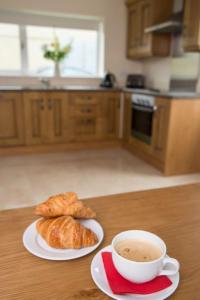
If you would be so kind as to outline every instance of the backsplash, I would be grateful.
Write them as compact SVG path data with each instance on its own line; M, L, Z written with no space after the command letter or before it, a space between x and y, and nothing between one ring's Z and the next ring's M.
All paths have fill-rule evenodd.
M146 86L164 91L168 91L170 86L171 66L171 57L167 58L157 58L149 59L143 62L143 74L145 75L146 79Z

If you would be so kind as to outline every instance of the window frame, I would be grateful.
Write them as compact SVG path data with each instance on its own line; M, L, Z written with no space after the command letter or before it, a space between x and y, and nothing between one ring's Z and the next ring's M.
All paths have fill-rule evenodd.
M10 21L1 20L1 23L15 24L15 25L19 26L19 34L21 62L21 70L17 71L8 71L4 71L0 70L0 77L21 77L38 78L42 77L53 78L56 76L47 75L43 76L35 74L31 74L28 68L28 54L27 41L26 26L32 25L33 26L55 27L66 28L73 28L73 27L62 26L58 26L43 24L44 25L33 23L35 24L29 24L16 22ZM102 78L103 74L104 74L105 64L104 54L105 50L104 35L104 23L102 19L100 19L97 21L97 28L95 29L91 28L91 30L96 30L97 32L97 72L94 76L90 75L60 75L60 78L93 78L91 79L98 78ZM90 28L81 28L84 30L90 30ZM49 22L54 18L50 17ZM77 20L78 23L78 17Z

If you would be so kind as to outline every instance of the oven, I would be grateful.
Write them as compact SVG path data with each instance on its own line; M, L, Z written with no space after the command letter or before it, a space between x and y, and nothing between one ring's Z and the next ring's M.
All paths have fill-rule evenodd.
M137 94L133 94L131 98L132 117L131 120L131 132L132 136L148 144L151 144L152 136L153 115L157 108L155 104L155 99L153 96L149 95Z

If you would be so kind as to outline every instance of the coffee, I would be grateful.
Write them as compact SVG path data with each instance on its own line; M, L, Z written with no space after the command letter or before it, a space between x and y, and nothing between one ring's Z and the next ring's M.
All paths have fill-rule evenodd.
M115 248L118 253L118 254L127 259L130 260L137 262L147 262L155 260L161 257L162 255L162 251L159 246L158 246L154 243L144 239L125 239L116 243Z

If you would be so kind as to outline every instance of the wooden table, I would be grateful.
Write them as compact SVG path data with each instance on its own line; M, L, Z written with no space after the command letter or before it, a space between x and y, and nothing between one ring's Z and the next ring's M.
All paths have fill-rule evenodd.
M200 184L194 184L185 186L108 196L87 200L87 204L91 206L97 213L99 222L101 223L105 231L105 238L101 248L111 243L111 239L119 232L129 229L142 229L151 231L157 234L164 239L168 247L168 252L170 256L174 256L180 261L181 267L181 281L178 290L170 299L181 300L200 300ZM3 211L0 213L0 300L13 300L17 299L24 300L69 300L92 299L110 299L98 290L92 280L90 273L90 265L95 252L85 257L72 261L65 261L61 262L44 260L36 257L27 252L22 243L22 238L23 232L28 225L36 219L33 214L33 208L26 208Z

